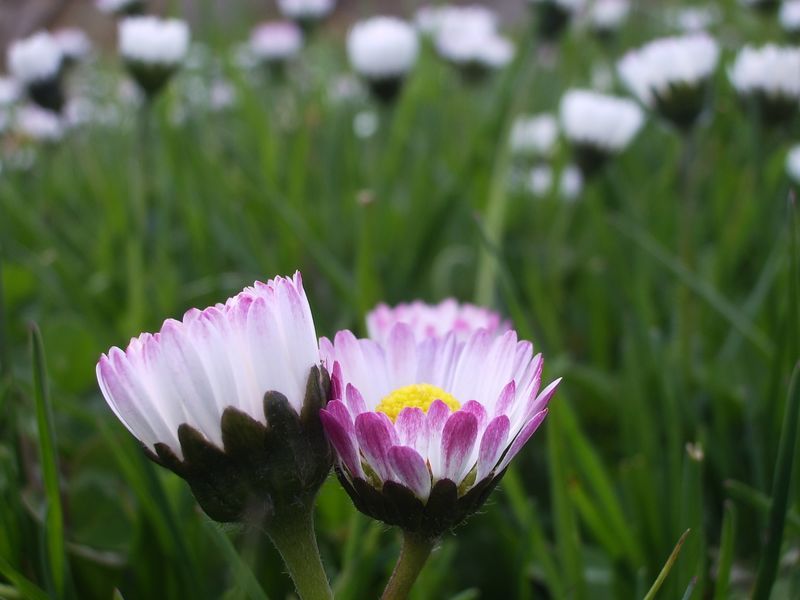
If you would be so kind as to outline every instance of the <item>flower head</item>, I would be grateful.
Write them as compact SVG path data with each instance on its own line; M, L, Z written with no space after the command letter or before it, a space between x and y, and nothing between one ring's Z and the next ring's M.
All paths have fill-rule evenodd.
M785 31L795 35L800 34L800 0L785 0L782 4L780 9L779 18L781 25Z
M738 54L729 71L729 77L740 97L755 104L761 115L768 122L777 123L792 117L796 113L800 99L800 48L778 46L771 43L759 48L745 46Z
M583 176L580 169L574 165L568 165L562 170L559 182L559 195L565 200L571 202L577 200L583 189Z
M504 67L513 59L515 51L514 44L498 32L498 21L494 12L479 6L451 7L441 18L434 32L434 39L437 52L444 59L459 68L461 73L469 80L481 80L492 71Z
M419 42L416 31L409 23L394 17L378 16L356 23L349 33L347 41L347 50L350 63L355 71L365 80L375 95L381 100L390 101L399 93L403 80L415 64L419 53Z
M181 321L167 319L158 334L145 333L132 340L125 351L114 347L97 362L97 377L102 392L111 409L133 435L141 441L151 458L188 480L200 504L213 519L234 522L257 506L260 511L275 512L284 494L315 493L330 467L327 446L321 441L317 413L327 398L327 375L319 370L318 346L311 313L299 273L291 279L276 278L266 283L257 282L223 304L188 311Z
M643 112L637 104L630 100L587 90L574 89L568 91L561 100L560 109L560 119L565 135L574 148L578 164L585 176L593 173L611 156L625 149L642 126L644 119Z
M790 177L796 184L800 185L800 143L791 148L787 155L786 166L787 171Z
M8 63L12 76L23 84L31 100L48 110L60 111L65 101L61 83L61 77L64 58L61 47L55 38L50 33L42 31L22 40L18 40L12 43L8 52Z
M86 33L79 29L75 28L67 28L56 31L53 35L54 39L60 47L64 59L70 62L79 62L88 56L91 51L92 45L90 40Z
M558 121L554 115L546 113L536 115L522 116L516 119L512 127L510 141L511 149L514 154L537 157L547 157L552 154L558 137Z
M399 322L408 326L418 341L431 337L443 337L452 332L461 342L480 329L484 329L494 336L506 332L510 327L509 322L502 320L500 315L488 309L466 303L460 303L451 298L434 305L427 304L421 301L397 304L394 308L382 303L366 315L366 321L369 338L382 343L387 342L392 331Z
M335 6L335 0L278 0L277 4L280 11L284 17L295 21L302 27L307 30L328 16L333 10Z
M412 329L404 323L395 324L385 341L355 338L348 330L337 334L334 341L321 340L321 355L332 370L332 400L321 414L325 430L338 456L337 475L359 510L379 520L431 538L441 535L479 508L502 476L507 466L530 438L547 415L547 405L558 384L558 380L540 391L542 363L541 355L533 356L531 343L519 341L512 330L498 337L483 328L475 331L462 342L454 331L443 337L416 338Z
M41 108L35 105L27 105L16 110L14 114L14 126L16 130L22 137L39 142L51 143L60 141L64 135L64 123L57 113Z
M415 23L421 32L435 37L443 28L454 27L470 30L477 35L495 33L498 28L498 18L496 13L488 7L480 5L469 5L465 6L451 5L432 6L427 5L420 8L415 14Z
M146 94L152 96L162 88L186 57L189 48L190 34L188 26L184 21L173 19L162 19L152 16L135 16L123 19L119 26L119 51L137 82Z
M666 118L682 128L690 127L702 112L709 83L718 62L719 48L714 39L704 33L656 39L637 50L628 52L618 63L618 70L623 81L643 103L657 110Z
M610 35L617 31L624 23L627 19L630 12L630 4L629 0L595 0L590 7L588 16L591 28L597 33L601 35Z
M19 84L15 79L8 77L0 77L0 107L7 107L15 103L20 99L22 92Z
M268 64L277 63L284 63L298 54L303 47L303 35L301 29L293 22L289 21L265 22L254 29L250 38L250 50L256 58Z

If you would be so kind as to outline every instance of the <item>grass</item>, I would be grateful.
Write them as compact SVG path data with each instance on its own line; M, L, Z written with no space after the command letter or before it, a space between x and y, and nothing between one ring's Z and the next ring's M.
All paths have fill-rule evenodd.
M697 134L689 193L679 180L681 141L655 118L574 204L553 196L537 200L506 183L517 162L505 152L508 126L518 112L553 111L567 86L588 85L595 64L608 64L619 52L666 30L655 9L638 12L613 49L576 30L559 43L553 69L537 61L538 44L521 25L515 32L523 51L514 65L481 86L467 86L427 48L399 103L393 110L377 110L365 100L333 102L328 91L334 78L347 70L338 34L322 31L287 84L251 79L226 63L220 69L236 86L239 102L223 113L194 112L175 125L189 82L209 72L184 73L156 106L147 138L137 136L135 109L126 108L122 127L83 127L54 147L40 147L31 171L4 170L0 177L2 293L0 432L0 597L9 598L132 598L283 598L292 590L276 552L257 534L208 522L181 480L148 462L105 405L93 378L98 354L193 307L220 301L255 280L302 270L321 336L345 327L364 333L363 316L375 303L447 297L491 303L545 354L547 378L565 377L549 418L482 511L443 542L420 579L413 598L629 598L634 597L691 598L796 597L800 594L797 461L793 461L798 397L789 395L789 379L798 357L797 252L789 241L797 212L786 207L790 186L782 165L790 138L785 131L761 131L740 106L720 68L709 120ZM339 599L377 597L399 551L399 535L357 514L334 479L321 490L317 518L321 550ZM725 65L743 41L779 36L774 26L729 3L719 28ZM696 207L689 236L694 251L690 265L681 253L683 194L693 194ZM379 129L367 140L353 135L353 118L365 109L377 112ZM239 31L196 33L207 40L232 39L250 25L242 18ZM569 160L564 143L553 160L559 167ZM30 350L30 322L41 328Z

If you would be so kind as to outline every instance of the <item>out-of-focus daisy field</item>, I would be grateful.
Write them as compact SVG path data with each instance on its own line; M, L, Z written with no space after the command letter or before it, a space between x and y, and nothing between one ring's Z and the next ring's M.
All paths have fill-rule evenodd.
M296 592L278 554L259 531L214 523L199 509L185 481L149 461L103 400L94 371L100 354L195 307L212 306L256 281L301 270L318 335L332 338L342 328L367 336L367 314L380 304L467 302L496 311L505 324L547 356L546 381L563 378L544 425L518 455L485 506L438 545L411 594L414 599L800 598L800 384L791 384L800 349L800 223L794 190L800 186L800 0L719 1L521 0L475 4L309 0L211 1L87 0L1 7L4 50L0 95L0 599L289 598ZM337 599L378 598L401 547L398 532L358 512L333 475L317 498L316 524L321 556Z

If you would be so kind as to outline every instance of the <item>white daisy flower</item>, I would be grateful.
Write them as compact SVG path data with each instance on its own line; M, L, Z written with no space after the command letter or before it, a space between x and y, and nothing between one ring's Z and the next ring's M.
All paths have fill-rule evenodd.
M466 76L480 78L493 70L504 67L513 59L515 51L514 44L497 31L497 22L492 14L471 9L452 10L441 23L435 35L435 45L440 56L461 69Z
M84 59L90 54L92 47L91 41L84 31L76 28L65 28L54 32L53 37L60 47L63 57L70 62L78 62Z
M187 23L176 19L162 19L152 16L138 16L124 18L119 24L119 51L137 82L145 93L152 96L162 88L185 59L189 49L190 33Z
M0 77L0 107L7 107L17 102L23 93L18 82L14 79L10 77Z
M781 6L779 17L780 22L783 29L792 34L800 34L800 0L785 0Z
M255 28L251 35L249 44L252 54L259 60L269 64L277 64L284 63L298 54L303 46L303 35L301 30L294 22L288 21L264 23Z
M45 142L57 142L63 138L65 130L64 124L58 114L34 105L27 105L17 109L14 113L14 128L21 136L28 138L34 141Z
M633 101L588 90L572 89L563 96L560 105L560 121L566 137L573 147L579 165L585 176L593 173L611 156L625 149L644 123L644 115L640 107Z
M789 118L796 114L800 100L800 47L784 47L773 44L768 44L759 48L747 46L741 49L729 71L729 77L741 98L754 102L762 117L770 122L779 122Z
M52 80L58 77L62 67L63 57L62 48L54 36L47 32L41 31L27 38L12 42L8 51L8 63L11 74L19 81L25 84L32 84Z
M791 148L787 155L786 164L787 172L796 184L800 185L800 143Z
M618 62L617 69L624 83L643 103L656 110L680 127L687 127L693 124L704 107L708 86L718 62L719 47L715 40L703 32L689 35L662 38L655 40L636 50L630 51Z
M284 17L298 22L303 27L310 27L327 17L333 10L335 6L335 0L278 0L277 4L280 11Z
M628 17L630 12L630 4L629 0L595 0L591 5L588 14L589 23L592 29L599 34L606 35L612 34L618 30L624 24Z
M349 33L347 40L347 52L352 69L365 80L374 94L382 101L393 101L399 92L403 81L416 62L419 52L419 41L416 31L409 23L394 17L378 16L356 23Z

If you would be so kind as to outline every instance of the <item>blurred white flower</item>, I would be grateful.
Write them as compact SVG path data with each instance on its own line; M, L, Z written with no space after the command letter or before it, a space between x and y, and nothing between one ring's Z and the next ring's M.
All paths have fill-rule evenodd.
M552 154L558 135L558 121L554 115L547 113L533 115L521 116L516 119L511 129L510 142L512 153L520 155L546 157Z
M108 14L119 15L128 14L139 11L143 6L143 0L97 0L96 7L102 12Z
M298 54L303 47L303 39L302 30L293 22L289 21L266 22L255 28L251 35L249 44L251 52L258 60L269 63L284 62Z
M746 99L754 100L763 118L775 122L780 121L796 113L800 99L800 47L782 47L771 43L759 48L748 45L741 49L729 71L729 77L740 96Z
M426 5L417 10L414 21L419 31L435 37L443 28L452 27L457 27L470 30L477 35L495 33L498 28L498 19L496 13L489 8L481 5L469 5L465 6L449 5L432 6Z
M673 89L686 86L695 87L703 84L714 73L719 57L719 47L715 40L704 33L682 36L676 36L656 39L636 50L629 51L618 63L618 70L624 82L636 96L646 104L653 106L658 98L668 97Z
M353 68L358 74L368 79L388 79L402 77L415 65L419 50L419 43L416 31L411 25L400 19L392 17L378 16L355 24L348 35L347 44L348 57Z
M791 148L787 155L786 164L787 171L789 175L794 181L796 184L800 185L800 143Z
M627 19L630 12L630 4L629 0L595 0L590 7L588 17L592 29L602 34L609 34L618 30L624 23Z
M787 32L794 33L800 33L800 0L785 0L780 8L779 19L782 26Z
M441 57L459 66L481 70L502 68L513 59L515 49L513 43L497 32L497 23L494 13L478 10L474 6L450 11L442 21L435 34L436 48Z
M87 57L91 51L92 47L91 41L84 31L76 28L65 28L54 32L53 36L55 40L60 47L64 58L73 62L77 62Z
M28 84L51 80L57 78L61 69L63 58L61 47L54 37L48 32L41 31L27 38L12 42L8 51L8 63L11 74L19 81Z
M527 182L527 189L534 197L542 197L547 195L551 191L553 183L553 172L551 167L547 165L538 165L530 171Z
M621 151L629 144L644 123L644 115L637 104L627 99L603 94L588 90L571 89L563 97L560 104L560 120L567 139L574 144L585 144L610 153Z
M8 77L0 77L0 107L6 107L18 101L21 96L22 91L18 83L15 79Z
M356 136L361 139L366 139L372 137L377 131L379 124L378 116L374 111L366 110L367 111L362 111L355 115L353 122L353 129Z
M679 127L690 127L704 109L707 88L718 63L719 47L715 40L703 32L689 35L661 38L653 41L636 50L629 51L618 63L618 71L624 83L642 102L656 110Z
M24 137L29 138L35 141L50 142L54 142L60 140L64 134L64 126L61 120L56 113L42 109L33 105L26 105L18 109L15 113L14 117L15 119L14 126L17 132Z
M316 21L324 18L331 13L335 5L335 0L278 0L277 4L280 11L285 17L299 21Z
M721 17L720 8L714 5L707 5L705 6L692 6L682 8L672 11L668 18L678 30L687 33L692 33L706 30L718 23Z
M561 197L568 201L574 201L579 197L583 190L583 177L580 169L575 165L568 165L562 170L559 181L559 193Z
M181 63L185 58L189 47L190 35L188 25L183 21L176 19L162 19L151 16L129 17L121 21L119 28L119 51L125 60L146 65L154 65L174 67Z
M215 112L223 111L235 105L237 100L237 92L233 85L224 79L215 79L212 83L209 92L209 108Z

